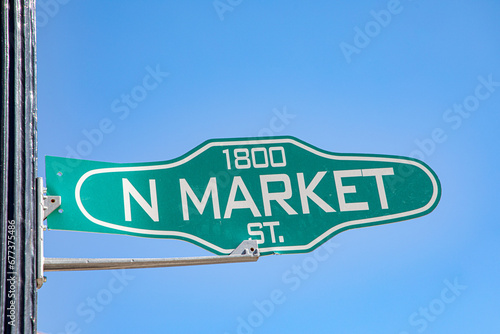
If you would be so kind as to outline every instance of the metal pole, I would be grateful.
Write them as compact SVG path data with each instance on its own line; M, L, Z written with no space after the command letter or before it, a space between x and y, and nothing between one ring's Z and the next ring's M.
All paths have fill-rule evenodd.
M0 291L0 333L36 333L36 310L37 296L35 278L36 221L35 216L35 180L37 164L36 125L36 63L35 0L2 0L1 9L1 77L0 148Z
M260 256L244 255L237 255L235 256L215 256L199 257L177 258L167 258L163 259L159 258L147 259L148 258L130 259L111 259L101 258L93 259L53 258L45 258L44 268L45 272L56 271L100 270L123 269L133 269L156 268L199 265L219 264L230 263L253 262L258 260Z

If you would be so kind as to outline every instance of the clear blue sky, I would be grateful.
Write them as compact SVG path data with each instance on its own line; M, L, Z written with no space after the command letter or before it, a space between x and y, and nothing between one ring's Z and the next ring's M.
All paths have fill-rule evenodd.
M84 159L113 162L152 162L176 158L208 139L290 134L327 151L345 153L375 153L418 157L430 165L440 178L443 190L440 204L431 214L413 220L344 232L312 253L264 257L255 263L121 271L59 272L47 273L48 281L39 292L38 327L42 333L389 333L499 333L500 217L498 212L500 97L500 3L494 0L468 1L393 0L373 1L252 1L248 0L188 1L78 1L38 0L38 90L39 176L45 176L44 156L77 154ZM188 242L115 235L50 231L45 233L45 255L49 257L179 257L212 254ZM91 143L85 134L101 127L107 132ZM154 71L156 81L143 82ZM276 113L289 115L276 123Z

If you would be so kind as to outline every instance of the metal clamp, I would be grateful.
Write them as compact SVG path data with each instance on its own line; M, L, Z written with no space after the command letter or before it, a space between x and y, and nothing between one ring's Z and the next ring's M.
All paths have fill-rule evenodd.
M59 196L51 196L43 195L43 220L44 220L54 211L61 205L61 197Z

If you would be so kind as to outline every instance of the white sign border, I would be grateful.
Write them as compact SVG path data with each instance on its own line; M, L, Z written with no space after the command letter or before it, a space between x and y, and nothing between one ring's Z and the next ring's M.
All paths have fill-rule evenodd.
M330 235L341 229L364 224L389 220L398 219L418 214L427 210L433 206L438 198L439 190L438 183L432 172L425 166L416 161L399 158L378 157L366 156L346 156L327 153L319 151L292 138L279 138L275 139L262 139L246 140L218 141L210 142L195 151L184 158L174 162L161 165L147 166L119 167L104 168L92 170L87 172L79 179L75 188L75 196L76 202L80 210L85 217L94 223L101 226L121 231L149 236L169 236L188 239L193 241L222 254L230 254L234 249L225 249L211 243L191 234L177 231L150 230L123 226L105 222L96 218L92 217L84 207L81 200L80 193L83 183L91 176L99 174L118 172L149 171L173 168L181 165L193 159L210 148L220 146L250 145L267 144L283 144L285 143L295 145L312 153L318 156L333 160L378 161L383 162L402 163L412 165L417 167L424 171L429 177L432 183L433 189L433 193L428 203L424 206L418 209L391 215L385 216L362 219L345 222L332 227L306 245L267 247L259 249L261 253L285 252L305 252L312 249L319 243L326 239Z

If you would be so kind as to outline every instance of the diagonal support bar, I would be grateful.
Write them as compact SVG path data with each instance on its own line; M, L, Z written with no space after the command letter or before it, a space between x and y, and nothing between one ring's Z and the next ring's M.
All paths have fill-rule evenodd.
M145 268L152 268L180 266L199 265L246 262L254 262L258 260L260 255L257 245L257 241L253 240L244 240L229 256L214 256L198 257L176 258L150 258L134 259L130 258L116 259L94 258L96 259L74 258L44 258L43 271L67 271L90 270L130 269Z

